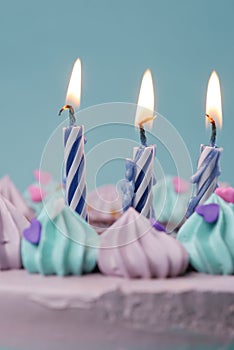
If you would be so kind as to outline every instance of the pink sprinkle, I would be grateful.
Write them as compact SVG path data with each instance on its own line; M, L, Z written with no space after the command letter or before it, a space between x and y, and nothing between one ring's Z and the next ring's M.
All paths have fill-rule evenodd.
M48 184L52 179L52 178L51 174L50 174L46 172L41 171L37 169L35 170L34 171L34 176L37 181L44 185Z
M234 204L234 188L230 187L224 188L218 187L215 191L215 193L227 202L230 203Z
M173 179L172 180L175 192L180 194L183 193L187 192L188 191L190 186L188 182L185 180L181 178L177 177L173 177Z
M30 195L30 199L34 202L41 202L46 196L46 192L39 188L39 187L32 185L28 187L28 191Z

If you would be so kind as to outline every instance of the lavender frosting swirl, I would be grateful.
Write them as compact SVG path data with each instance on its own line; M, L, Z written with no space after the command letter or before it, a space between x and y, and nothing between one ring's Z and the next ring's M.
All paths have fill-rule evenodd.
M174 277L184 273L188 265L188 255L183 247L178 241L162 232L155 230L151 225L149 220L132 208L129 208L110 228L106 230L100 238L101 239L98 260L98 265L101 272L107 275L121 276L128 278L159 278Z

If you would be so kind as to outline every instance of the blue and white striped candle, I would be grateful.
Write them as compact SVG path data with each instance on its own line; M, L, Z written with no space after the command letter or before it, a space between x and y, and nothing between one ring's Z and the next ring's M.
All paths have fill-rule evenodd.
M220 166L220 157L223 149L216 146L216 121L218 122L221 128L222 122L222 113L221 92L219 78L216 72L214 70L211 75L208 83L206 105L206 121L210 123L212 127L212 131L209 146L201 145L200 152L200 157L199 159L196 173L192 176L191 180L196 186L194 194L189 203L186 215L187 219L194 212L197 206L204 203L208 199L218 186L218 177L221 173Z
M144 124L148 123L152 123L153 119L155 119L154 112L154 90L151 72L148 70L144 73L141 85L138 102L135 121L135 126L140 128L141 147L135 147L133 153L133 159L127 159L126 164L125 179L122 185L123 201L123 210L126 211L131 205L134 209L148 218L154 217L154 214L152 204L152 187L155 183L154 172L155 145L147 146L147 142L144 128Z
M154 217L154 213L152 205L152 187L155 183L154 168L155 146L150 146L148 147L142 146L140 147L135 147L134 150L133 159L126 159L126 164L125 179L122 185L122 194L123 210L126 211L130 207L134 207L136 211L142 214L148 218Z
M75 211L86 220L88 219L87 213L86 192L86 171L84 149L84 126L71 126L67 128L64 128L64 167L66 182L65 188L66 198L66 203Z
M133 157L135 164L135 169L134 184L135 184L133 200L132 205L138 212L149 218L153 217L152 198L153 200L152 187L155 183L154 176L154 168L155 146L153 145L144 147L144 146L134 148L134 153Z
M186 215L187 219L194 212L196 207L204 202L208 199L218 186L218 177L221 172L219 162L220 164L220 156L223 148L219 148L210 146L201 145L200 156L198 163L197 170L195 174L191 178L192 183L196 185L196 187L194 195L191 199L189 203Z
M77 59L74 65L68 87L66 99L66 105L60 110L59 115L65 110L69 110L69 117L70 123L69 127L63 129L64 151L64 165L65 187L66 204L70 206L75 211L86 220L88 220L86 197L86 172L84 148L84 126L76 126L76 120L73 105L79 107L80 103L81 87L81 63L80 59Z

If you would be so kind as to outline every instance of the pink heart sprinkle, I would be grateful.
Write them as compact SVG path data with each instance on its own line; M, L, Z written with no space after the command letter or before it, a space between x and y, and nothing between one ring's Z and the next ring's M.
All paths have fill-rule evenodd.
M230 187L224 188L218 187L215 191L215 193L227 202L230 203L234 204L234 188Z
M51 174L50 174L46 172L41 171L37 169L35 170L34 171L34 176L37 181L44 185L47 185L52 179L52 178Z
M188 191L190 186L188 182L185 180L181 178L177 177L173 177L173 179L172 180L175 192L180 194L183 193L187 192Z
M41 202L46 196L46 192L39 188L39 187L32 185L28 187L28 191L30 195L30 199L34 202Z

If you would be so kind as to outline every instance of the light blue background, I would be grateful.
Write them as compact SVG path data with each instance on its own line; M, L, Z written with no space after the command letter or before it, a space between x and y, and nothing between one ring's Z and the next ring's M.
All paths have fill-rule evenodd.
M169 119L180 132L188 147L195 167L200 143L208 143L210 133L205 130L203 118L207 80L212 70L216 69L220 76L222 88L224 122L222 131L218 136L218 144L224 148L222 159L222 179L232 182L233 166L233 137L234 127L233 104L234 78L234 27L233 22L234 4L232 0L215 1L211 0L146 0L142 1L124 0L113 1L101 0L34 1L30 0L8 1L0 4L0 89L1 127L0 132L1 160L0 175L9 174L22 190L32 179L32 171L39 166L42 150L51 133L60 121L57 116L58 109L63 105L72 63L79 55L83 63L83 75L82 108L105 102L118 101L136 103L142 73L148 66L152 71L155 81L158 112Z

